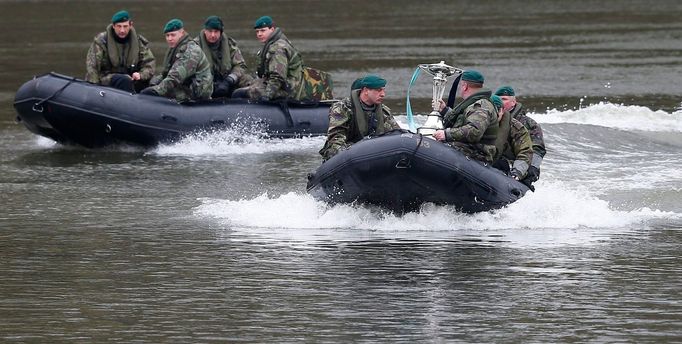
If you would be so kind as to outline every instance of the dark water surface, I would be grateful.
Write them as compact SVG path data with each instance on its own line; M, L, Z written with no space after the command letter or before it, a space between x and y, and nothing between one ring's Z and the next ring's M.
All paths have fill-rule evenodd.
M616 342L653 343L682 341L682 205L680 91L682 62L682 1L510 1L371 1L137 1L0 1L0 342L140 342ZM420 213L398 217L360 206L328 207L305 196L306 174L318 166L322 138L270 141L239 133L202 137L148 151L127 147L93 150L61 146L35 136L14 121L13 98L17 87L34 75L53 71L82 77L88 43L121 7L132 12L137 30L151 40L156 57L163 57L162 24L177 15L196 33L206 15L221 14L253 67L253 54L258 48L251 25L258 16L272 15L303 55L307 64L332 72L338 96L344 96L352 80L365 73L378 73L389 79L388 104L403 113L408 82L417 64L440 62L482 70L491 86L513 84L544 128L548 150L537 192L498 212L466 216L446 207L427 207ZM424 75L412 91L416 111L426 111L431 89ZM601 101L626 105L589 105Z

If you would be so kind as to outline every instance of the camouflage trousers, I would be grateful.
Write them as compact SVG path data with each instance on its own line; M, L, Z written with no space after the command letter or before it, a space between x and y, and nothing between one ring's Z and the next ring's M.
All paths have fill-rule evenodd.
M266 86L263 78L258 78L253 80L249 86L243 88L241 89L245 89L250 99L261 99L265 94ZM284 99L288 97L288 94L283 90L278 90L272 99Z
M457 150L462 152L465 155L470 158L491 164L493 163L493 158L496 152L496 149L494 145L476 144L471 144L459 142L447 142L448 145Z

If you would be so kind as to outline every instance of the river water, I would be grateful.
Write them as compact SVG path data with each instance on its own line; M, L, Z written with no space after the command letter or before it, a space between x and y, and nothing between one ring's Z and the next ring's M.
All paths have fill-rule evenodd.
M323 137L268 141L255 133L231 131L189 137L181 142L146 150L126 146L95 150L62 146L34 135L14 121L13 96L19 85L33 76L51 71L82 77L88 43L122 5L112 1L1 1L0 91L0 341L7 343L42 342L549 342L682 342L682 172L682 118L680 88L682 62L682 3L675 1L489 1L477 3L458 1L315 1L292 0L256 4L250 1L127 2L139 31L151 40L156 57L164 56L161 28L168 19L179 15L195 33L207 15L220 14L250 60L259 47L250 28L255 17L271 14L302 53L307 64L332 72L337 97L343 97L354 77L375 72L389 79L387 104L397 113L405 113L405 93L416 64L440 62L483 71L489 85L512 84L543 129L548 149L536 191L500 211L470 215L435 205L401 217L358 205L326 206L305 194L306 174L319 166ZM427 112L430 80L421 75L411 92L415 112Z

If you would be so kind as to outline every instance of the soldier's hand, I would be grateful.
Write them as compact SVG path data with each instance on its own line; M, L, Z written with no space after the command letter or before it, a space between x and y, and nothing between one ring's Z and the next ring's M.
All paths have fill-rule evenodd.
M141 77L139 72L133 72L131 76L132 80L140 80Z
M440 112L445 108L446 104L444 100L440 99L436 101L432 101L432 105L434 109L436 109Z
M222 82L214 82L214 94L217 94L221 96L227 96L229 92L230 88L230 86L228 82L224 81Z
M236 75L232 74L229 74L225 79L229 85L230 86L232 86L236 84L237 83L237 79Z
M516 180L521 180L522 174L522 173L515 168L512 168L510 172L511 177Z
M534 166L530 166L528 170L527 175L525 179L528 179L530 183L532 183L538 180L540 172L538 168Z
M439 141L445 141L445 134L444 130L436 130L433 135L434 138Z

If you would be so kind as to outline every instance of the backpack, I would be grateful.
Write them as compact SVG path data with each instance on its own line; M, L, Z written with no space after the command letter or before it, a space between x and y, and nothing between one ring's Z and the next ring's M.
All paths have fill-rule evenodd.
M333 84L331 74L320 70L305 66L303 66L303 74L301 87L297 99L304 101L316 101L329 100L333 99Z

